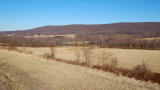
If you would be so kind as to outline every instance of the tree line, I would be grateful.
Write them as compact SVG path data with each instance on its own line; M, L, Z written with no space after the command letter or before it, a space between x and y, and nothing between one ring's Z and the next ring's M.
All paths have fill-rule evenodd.
M45 37L47 38L28 38L21 36L0 36L0 43L14 46L18 46L33 47L43 47L60 46L89 46L87 45L97 46L103 48L117 48L134 49L160 49L160 40L142 40L140 39L138 40L132 37L133 38L113 38L97 37L89 36L85 35L87 36L76 37L75 39L61 38Z

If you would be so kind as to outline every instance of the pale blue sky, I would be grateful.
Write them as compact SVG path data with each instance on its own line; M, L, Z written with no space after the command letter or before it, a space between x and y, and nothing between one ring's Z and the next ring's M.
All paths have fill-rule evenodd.
M102 24L120 22L160 22L160 0L0 0L0 31L9 30L21 30L33 28L46 25L58 25L77 24Z

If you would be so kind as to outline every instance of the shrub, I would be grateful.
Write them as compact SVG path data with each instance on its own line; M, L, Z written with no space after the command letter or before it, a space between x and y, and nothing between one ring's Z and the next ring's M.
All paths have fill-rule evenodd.
M51 57L49 53L46 53L42 56L45 58L50 59Z
M31 51L27 51L26 54L33 54L33 52Z
M139 73L150 73L151 71L151 70L145 62L142 62L142 64L135 66L134 69L136 71Z
M138 65L137 66L133 68L133 71L137 72L137 78L139 78L143 79L147 81L148 80L152 80L158 77L156 75L155 77L155 72L154 74L145 62L142 62L142 64Z
M7 49L12 51L13 50L17 51L19 49L15 46L8 46L8 48Z
M21 50L17 49L19 50L16 50L17 52L22 53L25 51Z

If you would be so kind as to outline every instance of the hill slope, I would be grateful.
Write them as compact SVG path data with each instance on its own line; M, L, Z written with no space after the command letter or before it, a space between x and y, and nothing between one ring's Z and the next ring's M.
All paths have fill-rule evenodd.
M160 89L160 85L151 83L149 82L143 82L133 79L120 76L117 76L113 74L99 71L86 68L72 65L59 62L51 61L47 61L32 55L28 55L22 54L16 52L12 52L3 50L0 50L0 66L1 64L0 72L2 72L8 75L19 90L158 90Z
M80 33L84 33L101 34L110 33L127 34L137 34L150 35L154 36L155 35L160 35L160 22L141 22L137 23L118 23L108 24L86 25L72 25L56 26L44 26L32 29L20 31L13 31L7 32L3 32L3 34L12 33L16 33L18 35L26 35L43 34L59 34L74 33L78 34Z

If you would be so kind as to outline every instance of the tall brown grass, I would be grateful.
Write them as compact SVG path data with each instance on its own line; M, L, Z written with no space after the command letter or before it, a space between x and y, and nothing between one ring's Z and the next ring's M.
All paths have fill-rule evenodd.
M118 67L118 61L116 57L111 53L110 52L106 52L102 51L99 55L99 61L98 65L92 65L92 62L91 57L93 56L92 53L93 48L86 48L82 50L82 55L84 55L84 60L85 58L84 62L80 62L82 61L81 58L82 57L80 52L76 52L75 55L77 55L77 60L73 61L71 61L55 58L51 58L52 53L48 54L45 54L44 57L48 59L52 59L58 61L59 61L70 64L76 65L83 66L94 69L102 70L106 72L116 73L114 74L119 75L125 76L130 78L133 77L136 79L146 81L151 81L157 83L159 83L160 85L160 74L155 72L152 72L148 65L144 62L141 64L136 66L132 69L127 69Z

